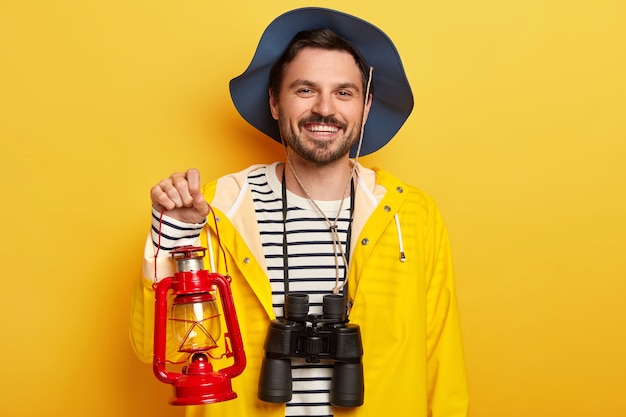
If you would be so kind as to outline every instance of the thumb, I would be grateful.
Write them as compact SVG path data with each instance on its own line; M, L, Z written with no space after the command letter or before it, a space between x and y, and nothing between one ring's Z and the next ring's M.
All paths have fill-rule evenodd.
M210 207L202 193L198 193L193 196L193 200L192 204L198 215L202 218L206 218L210 211Z

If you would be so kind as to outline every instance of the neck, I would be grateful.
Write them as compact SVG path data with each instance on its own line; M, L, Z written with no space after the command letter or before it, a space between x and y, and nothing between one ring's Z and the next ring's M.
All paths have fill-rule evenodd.
M289 191L302 197L309 198L320 201L326 201L339 200L348 196L350 189L348 185L352 171L352 163L347 157L334 163L322 166L314 166L309 163L303 163L297 160L292 161L295 175L288 163L279 164L277 168L277 174L280 179L282 176L282 170L285 170L285 176L286 186Z

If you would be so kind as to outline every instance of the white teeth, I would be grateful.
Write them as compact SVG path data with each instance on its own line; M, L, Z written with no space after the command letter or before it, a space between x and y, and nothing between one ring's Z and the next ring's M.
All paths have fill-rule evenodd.
M315 133L334 133L338 131L339 130L338 128L334 126L320 125L313 125L308 127L308 130Z

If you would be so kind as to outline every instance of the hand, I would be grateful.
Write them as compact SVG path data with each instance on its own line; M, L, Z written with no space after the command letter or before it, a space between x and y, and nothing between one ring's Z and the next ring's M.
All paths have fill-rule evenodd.
M177 220L187 223L202 223L210 211L209 206L200 190L200 174L198 170L194 169L190 169L184 173L174 173L169 178L161 180L158 184L153 187L150 192L153 207L159 212L163 211L164 214Z

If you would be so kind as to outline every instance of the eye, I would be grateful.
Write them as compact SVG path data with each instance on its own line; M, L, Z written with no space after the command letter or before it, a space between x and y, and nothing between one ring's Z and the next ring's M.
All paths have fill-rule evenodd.
M338 90L336 94L341 99L349 99L353 97L354 95L352 91L348 90Z

